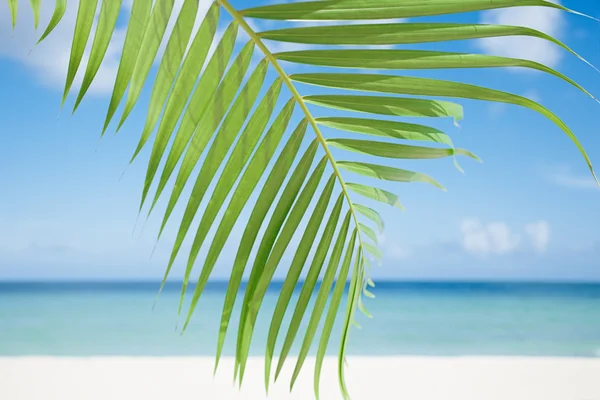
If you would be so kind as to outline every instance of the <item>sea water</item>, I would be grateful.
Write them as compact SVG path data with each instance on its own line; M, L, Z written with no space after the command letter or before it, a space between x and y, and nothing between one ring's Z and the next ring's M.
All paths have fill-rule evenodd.
M375 299L364 298L365 305L372 315L372 319L356 313L361 329L352 326L348 348L349 354L382 356L405 355L437 355L441 356L484 355L576 357L600 357L600 285L586 284L462 283L418 283L380 282L374 290ZM226 288L226 282L210 283L201 298L187 330L182 334L181 329L187 313L187 306L179 317L180 284L168 284L156 302L159 283L50 283L0 283L0 356L37 355L62 356L179 356L214 355ZM280 284L273 284L264 298L252 341L251 355L263 355L272 312L278 298ZM239 294L227 336L224 355L234 355L240 307L243 298L243 287ZM346 306L342 303L339 317L330 339L329 354L338 352L341 329L340 319ZM306 314L292 352L297 353L309 318ZM289 317L283 324L277 344L279 349L287 331ZM296 290L287 315L293 310L298 294ZM311 354L315 353L317 345L313 344ZM188 293L184 305L192 297Z

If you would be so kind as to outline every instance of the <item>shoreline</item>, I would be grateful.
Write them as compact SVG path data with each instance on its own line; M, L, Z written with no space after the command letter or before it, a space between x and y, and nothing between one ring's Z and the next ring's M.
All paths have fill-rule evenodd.
M262 357L249 357L245 379L241 391L233 385L233 357L223 357L213 380L214 357L167 357L103 356L81 357L25 356L0 357L0 398L8 400L89 400L162 399L166 398L237 399L313 399L313 357L309 357L292 393L288 389L289 379L294 366L294 359L290 358L278 382L270 385L269 398L265 395ZM369 399L452 400L600 400L600 358L473 356L442 357L428 356L392 356L382 357L348 356L346 380L353 400ZM328 356L324 362L320 393L323 400L341 399L337 377L337 358Z

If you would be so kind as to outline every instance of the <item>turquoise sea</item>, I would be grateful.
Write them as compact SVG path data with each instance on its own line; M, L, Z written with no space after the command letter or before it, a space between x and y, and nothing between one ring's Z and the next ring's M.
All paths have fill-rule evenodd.
M375 318L357 317L362 329L352 328L348 352L352 354L371 355L501 355L600 357L600 284L452 283L414 283L380 282L374 290L376 299L366 299L365 305ZM153 310L158 283L0 283L0 356L29 355L73 356L116 355L175 356L214 355L226 282L208 284L190 326L183 336L178 329L177 307L179 299L179 284L168 284ZM253 341L252 354L262 356L269 324L268 313L274 308L279 286L274 283L265 299ZM233 355L237 325L232 323L224 354ZM340 327L335 327L330 349L336 353Z

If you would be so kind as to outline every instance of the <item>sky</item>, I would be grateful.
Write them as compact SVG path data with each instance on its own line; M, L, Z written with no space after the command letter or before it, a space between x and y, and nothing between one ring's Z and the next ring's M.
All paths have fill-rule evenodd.
M133 164L128 164L143 128L151 87L147 84L133 114L116 136L111 133L98 140L110 96L126 29L124 18L120 19L109 50L93 86L75 115L70 115L74 95L59 114L76 12L75 2L70 2L64 21L50 38L34 49L36 34L26 2L22 5L16 30L12 33L6 2L0 2L0 118L2 122L0 156L0 280L152 280L162 278L178 226L171 222L153 252L161 216L158 212L136 224L141 191L150 148L146 148ZM446 193L424 184L373 184L399 194L406 212L366 202L376 207L387 223L381 239L383 262L373 270L373 279L456 280L600 281L600 193L575 146L556 126L538 114L518 107L461 100L466 115L457 128L451 120L410 122L430 124L446 131L458 146L470 149L484 160L483 164L461 159L465 174L458 172L449 160L389 163L431 174L448 189ZM579 137L594 164L600 165L600 139L596 122L600 105L559 79L542 73L513 69L406 72L406 74L485 85L529 97L557 113ZM430 18L431 21L474 22L530 26L559 38L593 64L600 67L600 26L592 20L552 10L530 7ZM419 48L481 53L530 59L547 64L575 80L600 97L600 73L557 46L538 39L520 37L431 44ZM229 241L212 277L227 280L236 248L235 240ZM600 3L593 1L564 0L563 5L600 18ZM40 26L44 27L52 14L51 2L44 2ZM293 50L301 46L268 42L271 51ZM182 278L185 260L179 258L171 278ZM301 66L283 63L289 74L306 70ZM319 89L299 84L301 94L318 93ZM256 29L270 29L273 24L251 21ZM230 236L239 240L244 227L237 225ZM323 130L326 137L335 137L335 130ZM240 47L248 40L241 34L237 41ZM327 110L314 109L318 116L326 116ZM285 265L275 275L285 276ZM252 208L243 210L246 218ZM341 159L345 154L334 152Z

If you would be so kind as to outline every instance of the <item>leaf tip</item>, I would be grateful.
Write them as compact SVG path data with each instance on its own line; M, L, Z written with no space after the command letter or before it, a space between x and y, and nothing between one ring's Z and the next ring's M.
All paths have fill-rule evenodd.
M455 167L459 172L463 174L465 173L461 166L460 165L457 160L456 157L453 157L453 159Z

